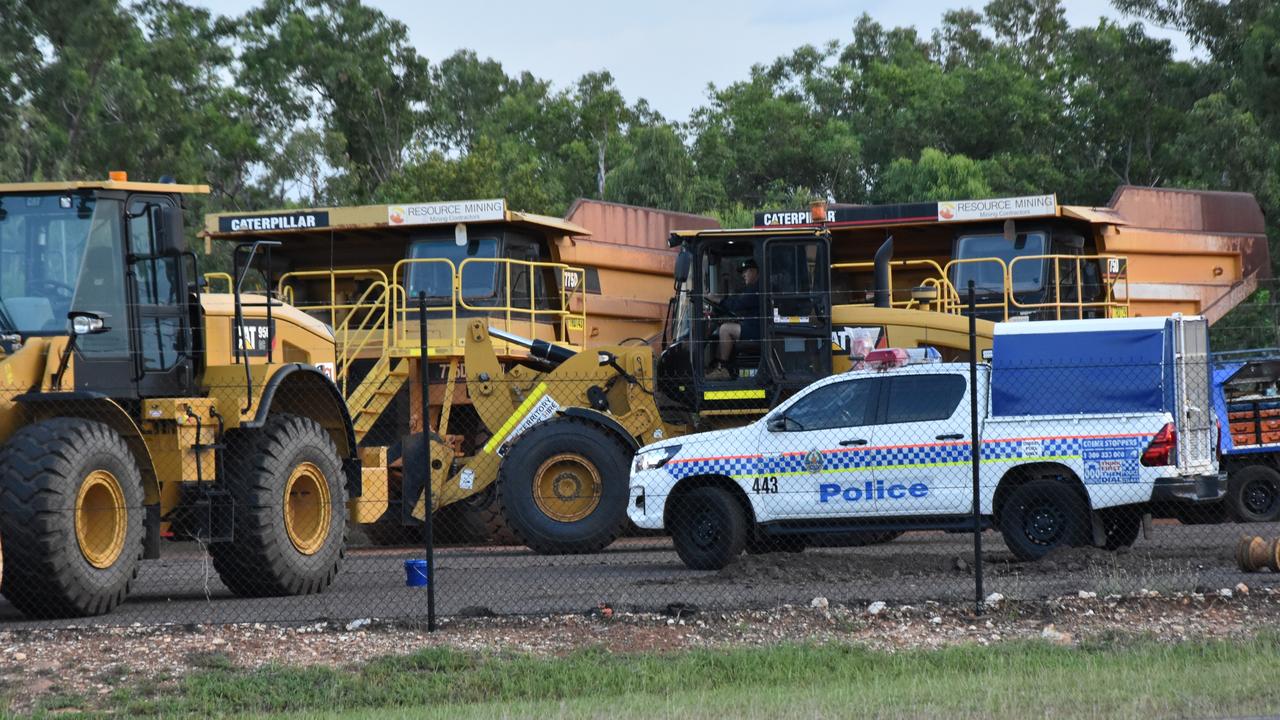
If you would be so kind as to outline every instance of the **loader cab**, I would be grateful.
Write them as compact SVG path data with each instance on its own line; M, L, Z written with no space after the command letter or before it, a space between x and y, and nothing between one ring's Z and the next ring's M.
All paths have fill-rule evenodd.
M958 292L964 293L970 281L974 282L979 316L992 321L1005 320L1001 300L1008 283L1009 315L1034 320L1106 317L1105 308L1070 308L1075 302L1096 303L1104 298L1103 269L1099 260L1088 256L1096 251L1086 248L1085 234L1065 223L1041 222L1016 224L1011 220L1003 224L974 226L956 233L949 279Z
M686 412L728 415L754 415L762 413L796 391L831 372L831 329L829 279L829 237L822 231L779 233L707 231L673 234L670 244L681 248L676 267L676 295L669 307L658 371L664 402Z
M33 337L73 335L74 387L68 383L61 389L98 393L122 400L193 394L199 356L194 340L201 319L192 284L197 274L194 255L186 250L182 228L181 193L200 189L159 183L133 183L115 179L101 183L43 183L0 185L0 320L9 353ZM85 319L70 323L69 315Z

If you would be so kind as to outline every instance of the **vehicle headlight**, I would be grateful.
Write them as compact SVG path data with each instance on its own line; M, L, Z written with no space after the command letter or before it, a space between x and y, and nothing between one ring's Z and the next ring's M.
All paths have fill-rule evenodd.
M633 465L633 473L662 467L680 451L680 445L669 445L661 447L644 450L635 455Z

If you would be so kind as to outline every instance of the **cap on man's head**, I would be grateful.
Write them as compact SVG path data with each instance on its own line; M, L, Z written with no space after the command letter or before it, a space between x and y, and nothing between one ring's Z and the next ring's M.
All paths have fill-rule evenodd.
M749 269L758 269L756 261L752 258L747 258L741 261L740 261L737 268L739 273Z

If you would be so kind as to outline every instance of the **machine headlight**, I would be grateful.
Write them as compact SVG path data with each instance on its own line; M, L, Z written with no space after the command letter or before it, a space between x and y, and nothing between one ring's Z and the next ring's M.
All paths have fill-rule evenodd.
M633 472L639 472L659 468L664 465L680 451L680 445L669 445L645 450L636 454L633 463Z

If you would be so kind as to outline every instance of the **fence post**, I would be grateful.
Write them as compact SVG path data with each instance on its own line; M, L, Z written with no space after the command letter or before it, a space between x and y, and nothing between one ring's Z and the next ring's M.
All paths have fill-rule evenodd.
M437 581L434 562L433 521L433 470L431 458L431 432L429 415L430 387L429 348L426 293L422 290L418 297L420 346L419 377L421 388L421 409L423 428L422 435L426 450L425 454L426 460L425 467L427 475L424 488L424 528L427 571L427 614L428 632L436 631L435 605L435 585Z
M979 479L981 444L979 435L977 366L979 350L977 345L976 322L976 298L974 281L970 280L967 287L968 299L970 362L969 372L970 384L972 499L972 512L975 582L975 615L982 615L984 597Z

